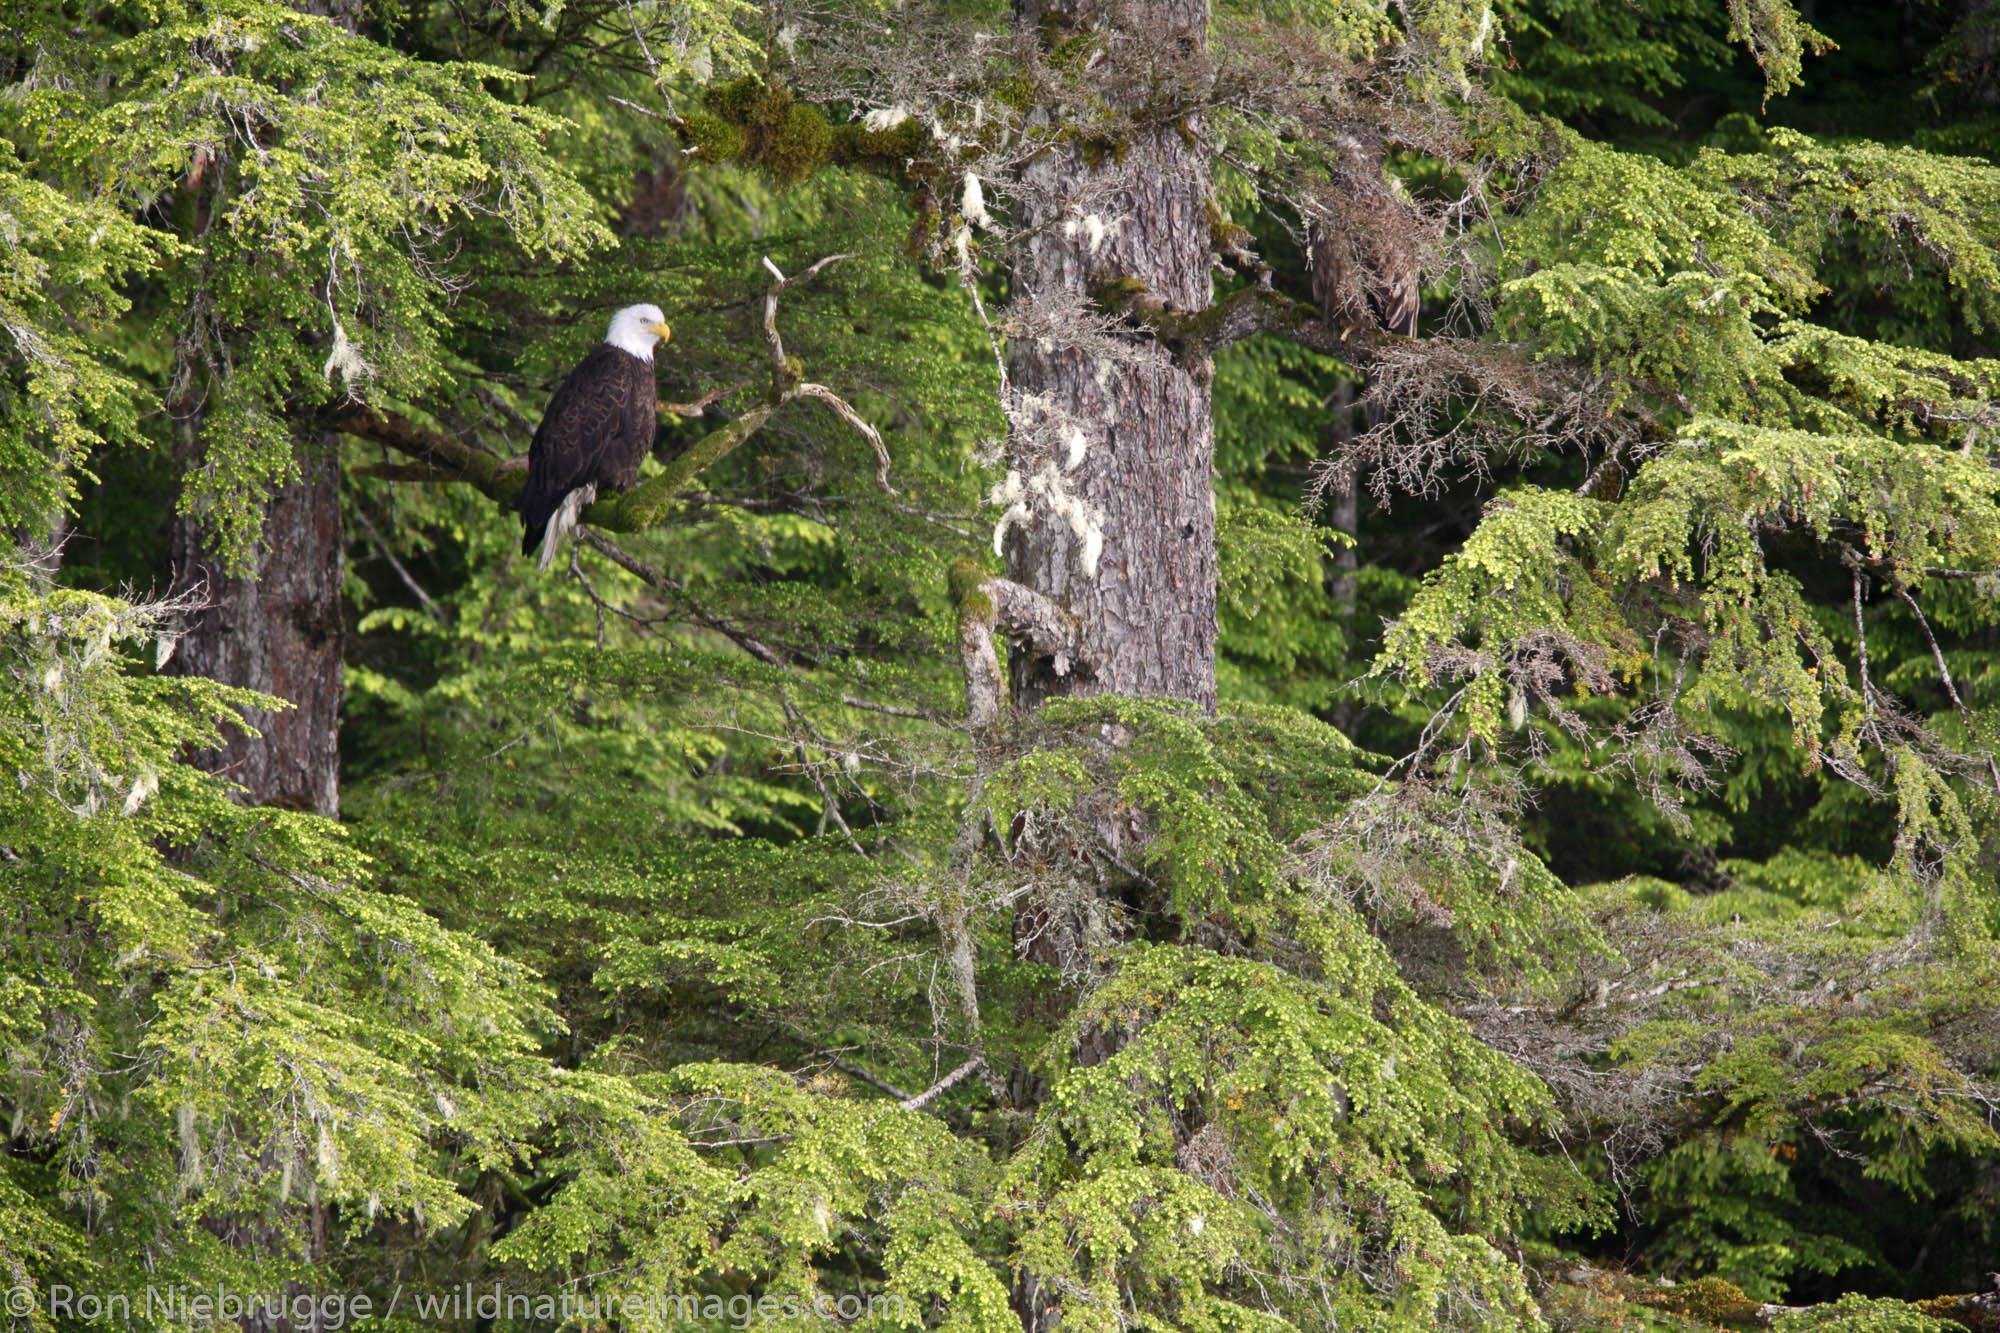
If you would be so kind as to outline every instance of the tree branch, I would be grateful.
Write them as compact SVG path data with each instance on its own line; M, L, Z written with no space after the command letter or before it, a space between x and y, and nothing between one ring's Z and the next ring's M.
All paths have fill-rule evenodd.
M736 380L716 388L696 399L686 403L660 402L657 408L662 415L670 414L678 417L695 418L704 415L707 409L722 398L746 386L747 380Z
M1968 711L1956 688L1943 652L1931 628L1918 603L1902 583L1898 581L1892 584L1898 596L1910 609L1917 621L1931 652L1946 694L1957 711L1964 713Z
M892 495L899 493L889 482L890 457L878 431L864 419L843 399L825 386L809 382L800 382L794 386L788 397L806 397L825 403L867 439L871 444L877 457L877 483L884 493Z
M635 532L657 525L671 511L675 498L696 476L738 448L772 416L785 398L755 406L725 425L701 438L666 466L660 474L647 479L631 489L594 503L581 517L588 525L610 531Z
M910 1101L913 1095L860 1066L828 1054L822 1056L831 1066L874 1087L900 1102Z
M803 397L824 403L869 440L877 458L877 482L885 493L896 494L888 479L890 457L880 433L841 396L824 385L802 382L799 364L786 356L776 325L778 298L785 292L814 280L827 266L852 254L829 255L788 279L767 258L764 263L776 279L765 291L763 332L773 365L772 388L767 400L700 438L655 476L622 493L599 500L582 513L583 523L614 532L636 532L658 525L672 509L674 501L696 476L735 450L763 426L781 406ZM331 423L338 429L388 447L418 461L417 466L378 464L355 470L357 474L409 481L459 481L471 485L507 508L516 505L525 479L521 465L385 410L355 404L335 414ZM688 404L663 403L660 411L696 417L723 396L742 386L739 382L715 390Z
M1002 716L1006 689L994 645L994 630L1003 629L1011 639L1055 660L1058 675L1074 669L1082 660L1082 626L1073 614L1048 597L1012 581L988 574L972 561L961 561L951 568L951 591L956 608L959 646L966 680L967 718L972 735L975 769L951 858L952 875L939 894L934 912L950 977L975 1047L981 1032L972 915L977 906L973 875L989 818L983 789L995 756L994 733ZM1005 1101L1006 1085L977 1054L930 1089L900 1104L914 1110L975 1071L984 1070L987 1087L996 1100Z
M636 559L598 532L579 527L578 539L599 552L655 590L667 593L683 604L688 619L729 639L757 660L772 666L783 667L788 665L785 658L774 649L732 625L705 615L688 604L685 587L674 579Z
M1051 599L1020 584L986 573L971 561L956 564L951 572L953 598L958 612L959 645L966 675L968 719L976 737L999 721L1004 684L991 640L996 627L1012 640L1054 660L1056 672L1064 675L1084 665L1081 626L1074 615Z
M354 404L335 413L331 424L342 431L387 446L456 481L468 483L507 507L516 504L526 476L518 469L505 467L505 460L447 434L417 424L395 412ZM361 470L363 475L377 475L375 468ZM395 480L420 478L397 476Z
M1006 687L993 644L996 615L993 599L984 592L983 585L977 585L960 595L956 595L958 640L966 682L968 723L975 738L982 736L997 724Z
M426 464L406 464L378 463L351 468L352 475L398 482L427 483L447 483L462 480L461 475L454 471Z
M417 581L389 546L363 506L358 504L353 508L356 517L378 551L406 587L415 595L430 618L442 624L447 618L443 610Z
M781 690L779 698L788 723L788 735L801 770L812 781L822 798L824 811L839 828L853 851L865 861L871 859L859 843L849 825L840 811L837 799L821 777L818 767L807 752L804 737L799 733L808 729L803 718L787 696Z
M1055 658L1057 674L1068 674L1082 658L1082 627L1076 616L1051 599L1023 585L999 577L988 577L983 588L994 600L1000 625L1014 640L1025 643L1039 653Z
M853 252L826 256L796 276L787 278L768 256L763 257L763 265L775 280L765 293L763 321L763 334L773 365L773 399L782 398L801 375L799 367L787 358L775 321L778 299L785 291L813 280L830 264L855 257Z
M923 1092L902 1099L899 1103L900 1110L919 1110L944 1092L985 1066L985 1057L980 1054L975 1054Z
M1238 289L1207 309L1191 311L1174 308L1133 278L1100 286L1096 294L1100 306L1152 331L1184 367L1192 370L1215 352L1261 332L1278 333L1306 347L1358 363L1371 360L1388 346L1413 340L1381 330L1343 330L1327 324L1316 309L1261 285Z

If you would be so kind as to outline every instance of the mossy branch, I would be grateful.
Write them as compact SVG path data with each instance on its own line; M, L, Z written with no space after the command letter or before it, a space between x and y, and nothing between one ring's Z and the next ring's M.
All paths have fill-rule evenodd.
M407 464L379 463L352 468L353 475L392 481L411 482L453 482L461 479L458 474L450 470L426 464Z
M1000 721L1005 686L991 637L996 628L1004 631L1014 643L1055 660L1057 674L1090 670L1083 653L1082 625L1077 617L1054 600L1021 584L987 573L972 561L960 561L950 570L950 589L957 612L960 653L966 677L968 720L976 738Z
M1136 279L1127 278L1101 285L1095 293L1099 306L1151 331L1190 372L1205 368L1208 359L1217 351L1258 333L1276 333L1309 348L1337 356L1352 363L1366 363L1393 345L1411 340L1385 331L1344 329L1328 324L1313 306L1299 302L1261 285L1242 288L1203 310L1185 310L1170 305Z
M665 466L664 470L628 491L599 501L585 510L581 518L589 525L609 531L634 532L657 525L670 511L677 496L688 487L695 477L736 449L760 428L785 400L763 403L706 435Z
M335 413L331 425L345 432L388 447L417 461L420 467L407 469L385 464L359 469L361 475L385 476L393 480L457 481L468 484L505 506L515 506L526 476L518 464L437 430L419 425L395 412L353 404Z

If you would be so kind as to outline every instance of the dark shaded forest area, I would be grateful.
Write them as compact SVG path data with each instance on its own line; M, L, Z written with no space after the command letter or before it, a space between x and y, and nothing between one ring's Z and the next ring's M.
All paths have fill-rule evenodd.
M20 0L0 26L0 999L0 1319L8 1328L597 1330L832 1324L879 1330L2000 1333L2000 284L2000 11L1974 0L1013 0ZM585 356L659 392L633 408L639 479L570 495L573 532L522 530L521 494L586 441L536 427ZM643 325L651 369L593 352Z

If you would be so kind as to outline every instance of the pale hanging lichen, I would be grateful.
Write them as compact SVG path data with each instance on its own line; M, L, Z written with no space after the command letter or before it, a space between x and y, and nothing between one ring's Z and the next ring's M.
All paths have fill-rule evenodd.
M911 113L906 107L898 105L869 111L863 118L863 126L866 131L873 133L882 133L896 128L910 119Z
M1070 239L1083 238L1089 253L1096 256L1104 242L1116 232L1123 223L1123 218L1108 220L1096 213L1092 212L1069 218L1064 224L1064 235Z
M1088 438L1080 427L1072 426L1068 434L1064 470L1073 471L1083 462L1087 454Z
M987 502L1005 507L994 529L993 545L996 556L1004 554L1004 540L1011 527L1031 521L1037 505L1044 507L1065 522L1080 545L1079 563L1086 577L1095 578L1104 542L1100 512L1069 488L1063 474L1052 461L1046 461L1025 480L1020 472L1012 469L989 493Z
M150 768L141 771L135 778L121 809L121 813L128 817L134 815L141 807L158 789L158 775Z
M983 190L980 180L976 173L966 172L963 178L960 210L967 224L986 230L993 230L995 225L985 206Z
M343 388L351 392L359 384L364 384L374 377L375 369L364 357L356 344L351 341L342 323L337 318L334 322L334 337L332 347L322 369L323 378L330 383L337 372L341 378Z

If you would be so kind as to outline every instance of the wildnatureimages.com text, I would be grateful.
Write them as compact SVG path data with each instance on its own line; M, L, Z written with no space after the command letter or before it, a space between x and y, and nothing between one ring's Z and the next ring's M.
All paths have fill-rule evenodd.
M386 1300L367 1293L307 1292L240 1293L219 1287L149 1286L135 1292L95 1292L52 1283L43 1293L27 1286L9 1289L4 1303L6 1314L22 1320L40 1312L50 1318L130 1326L135 1320L189 1322L280 1318L333 1333L357 1319L388 1318L400 1313L435 1322L510 1318L553 1321L664 1318L744 1329L754 1322L817 1320L847 1322L866 1316L900 1316L901 1295L766 1294L762 1296L647 1292L525 1292L468 1284L445 1291L408 1291L399 1285Z

